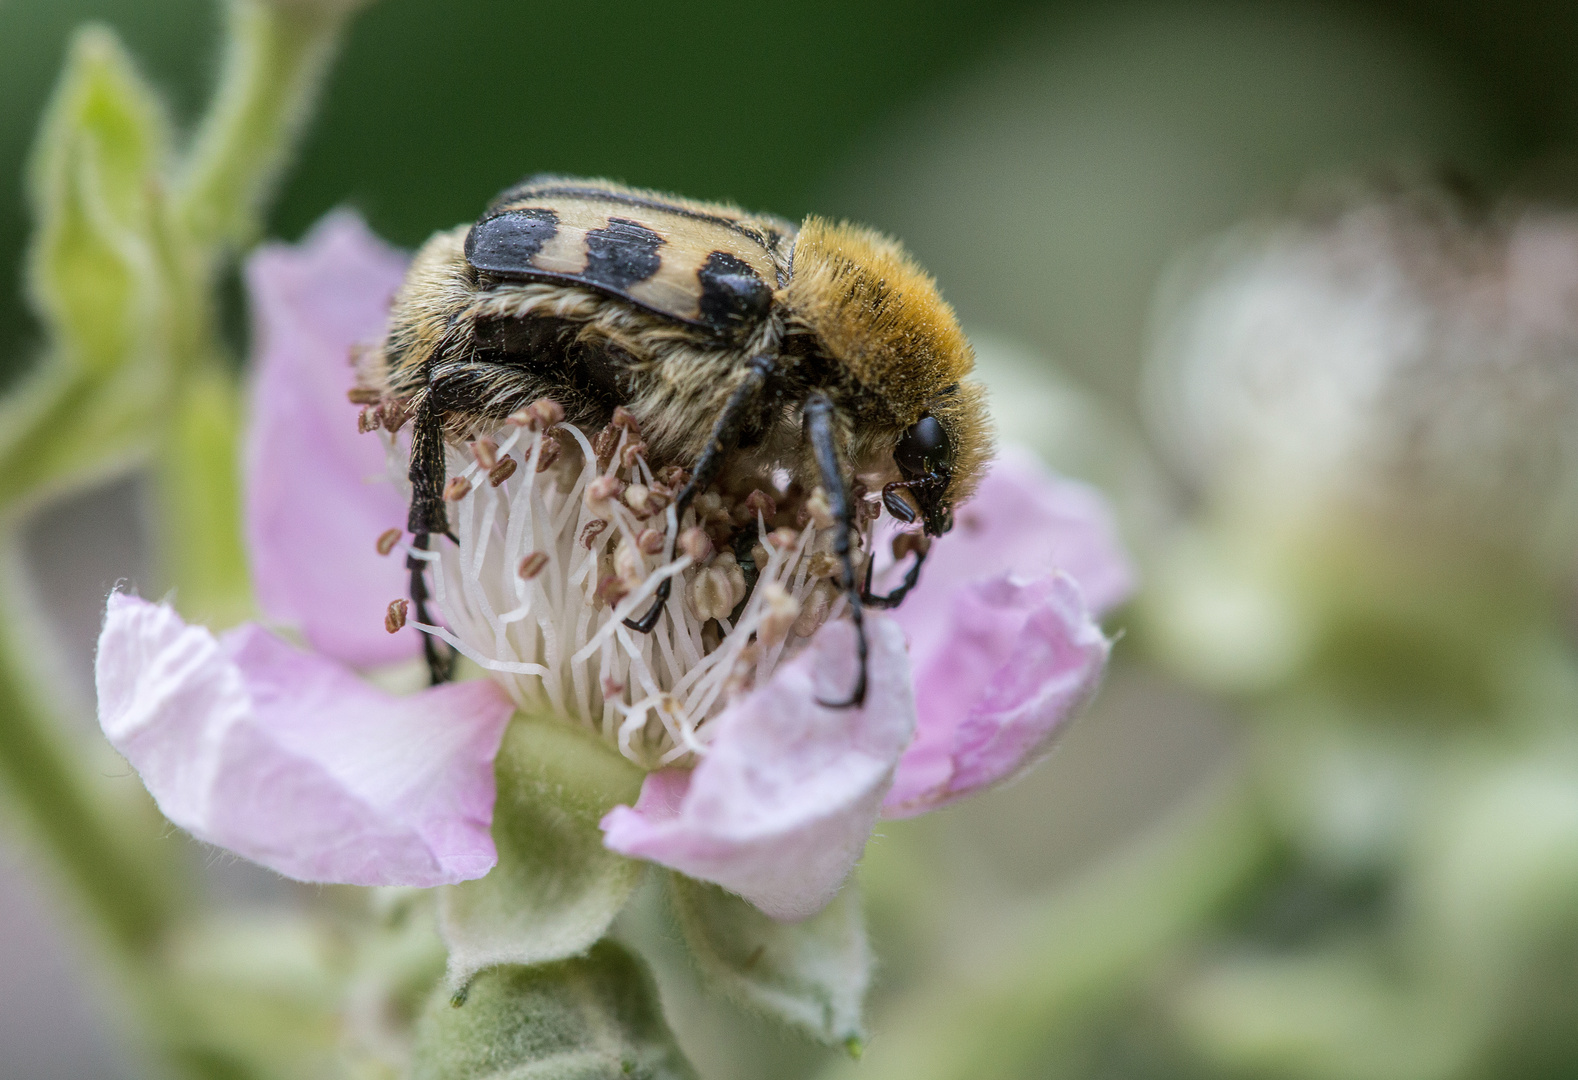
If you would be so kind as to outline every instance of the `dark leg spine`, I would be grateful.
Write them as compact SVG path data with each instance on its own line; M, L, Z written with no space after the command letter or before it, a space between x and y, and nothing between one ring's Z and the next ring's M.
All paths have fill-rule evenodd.
M712 430L707 444L697 461L688 481L678 494L673 505L676 522L681 522L692 501L716 479L728 456L737 446L747 420L755 409L763 389L775 370L775 359L770 356L757 356L747 362L745 378L731 394ZM625 619L626 626L639 632L650 633L656 626L670 596L673 577L660 581L651 607L637 619Z
M826 708L863 707L866 693L868 645L863 622L862 589L857 586L853 567L851 538L854 531L855 508L842 472L834 431L834 405L825 394L817 392L808 396L803 409L804 420L823 486L828 495L836 525L834 552L841 564L841 586L846 597L856 632L858 669L854 688L847 699L839 702L818 702Z

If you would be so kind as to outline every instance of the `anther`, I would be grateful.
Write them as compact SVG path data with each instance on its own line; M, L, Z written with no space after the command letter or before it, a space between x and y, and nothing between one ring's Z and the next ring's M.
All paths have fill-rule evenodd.
M587 485L585 497L585 506L597 518L607 521L613 517L613 501L619 497L625 484L617 478L610 476L600 476Z
M831 578L841 570L841 561L827 552L816 552L811 555L808 565L808 572L811 577L818 578Z
M671 489L676 491L683 486L684 482L689 478L683 467L676 465L669 465L657 470L656 479Z
M498 487L512 476L518 468L515 458L506 456L490 469L488 476L491 486Z
M775 646L784 640L793 626L800 612L800 604L778 582L770 582L762 588L764 613L758 628L758 640L768 647Z
M625 684L616 680L610 676L603 676L601 682L602 693L605 700L616 698L624 692Z
M491 471L498 462L497 453L498 449L497 445L493 440L484 438L476 440L470 444L472 454L478 465L485 471Z
M506 422L512 425L535 431L548 429L562 423L565 417L565 410L556 400L544 397L516 411L506 418Z
M538 452L538 462L535 470L540 473L552 467L560 458L562 451L562 445L557 439L545 438Z
M409 607L409 601L401 597L391 602L386 610L385 627L386 631L391 634L395 633L406 625Z
M771 531L766 538L768 543L779 550L784 551L791 550L799 543L799 534L793 529L781 527Z
M820 530L829 528L835 523L826 491L820 486L815 488L805 502L804 510L808 516L808 520Z
M654 511L653 502L654 497L652 491L645 485L638 483L632 483L625 488L623 495L623 500L640 520L651 516Z
M643 459L648 449L647 444L637 441L626 444L620 454L621 464L625 469L631 469L635 467L638 460Z
M347 393L348 400L353 404L366 405L376 405L382 400L382 393L378 389L357 386L350 389Z
M410 416L409 401L394 401L384 403L380 408L383 425L388 432L395 433L403 426Z
M402 529L390 528L381 533L376 542L376 550L380 556L388 556L403 536Z
M640 438L640 427L635 417L625 406L616 406L610 424L610 428L623 428L629 432L632 439Z
M471 483L467 478L458 476L450 479L447 483L444 490L444 498L448 501L458 501L464 498L471 490Z
M754 519L759 513L765 520L770 520L777 515L777 505L773 497L763 490L755 489L746 497L745 506L750 515L750 519Z
M618 443L619 434L616 428L611 424L601 430L592 441L592 446L596 459L599 473L605 470L611 461Z
M597 538L608 526L608 521L601 519L593 519L587 523L580 535L579 540L583 547L590 551Z
M369 407L363 409L358 416L358 433L363 434L376 430L382 425L382 418L380 410L376 407Z
M605 576L600 580L595 593L596 599L610 607L614 607L628 594L629 590L625 582L618 575L610 574Z
M544 552L534 551L525 556L521 561L518 567L518 574L520 578L528 581L537 577L547 565L550 557Z
M665 534L655 529L649 528L638 534L636 543L640 551L647 555L656 555L663 551L665 540Z
M696 563L703 563L713 552L713 545L709 536L702 528L693 526L682 531L678 537L677 546L682 553L689 556Z

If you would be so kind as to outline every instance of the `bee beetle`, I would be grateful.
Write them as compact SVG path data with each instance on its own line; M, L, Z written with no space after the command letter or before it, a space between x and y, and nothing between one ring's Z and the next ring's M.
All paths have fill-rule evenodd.
M593 180L540 176L501 193L474 224L435 234L418 253L395 300L376 375L382 397L412 422L409 529L419 550L448 531L444 446L545 396L563 405L567 422L588 429L607 424L621 407L638 421L649 464L686 470L668 515L667 552L672 557L677 526L698 495L731 477L788 472L798 492L821 487L835 527L833 550L857 635L860 662L855 687L839 707L863 704L866 679L862 606L894 607L918 580L924 544L898 587L886 597L871 594L870 558L858 583L850 548L861 522L858 477L870 478L888 512L934 537L950 530L953 506L972 492L991 450L983 391L965 378L974 366L970 346L932 280L894 241L867 229L810 216L801 223ZM651 607L626 625L650 633L664 613L672 578L663 580ZM424 622L428 597L421 560L411 559L411 598ZM428 660L438 681L447 663L428 638Z

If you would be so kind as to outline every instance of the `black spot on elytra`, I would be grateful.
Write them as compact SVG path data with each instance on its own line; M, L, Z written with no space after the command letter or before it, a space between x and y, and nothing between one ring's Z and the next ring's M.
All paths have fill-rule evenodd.
M502 274L519 274L532 270L532 260L558 231L558 216L553 210L545 208L529 208L509 212L479 221L468 233L465 242L465 257L475 269Z
M712 329L722 332L734 332L757 323L768 314L772 301L772 291L750 265L732 254L714 250L697 273L701 288L699 307L701 320Z
M610 218L605 228L591 231L586 234L587 265L579 277L591 284L622 291L656 274L662 261L657 251L666 242L659 234L635 221L623 218Z

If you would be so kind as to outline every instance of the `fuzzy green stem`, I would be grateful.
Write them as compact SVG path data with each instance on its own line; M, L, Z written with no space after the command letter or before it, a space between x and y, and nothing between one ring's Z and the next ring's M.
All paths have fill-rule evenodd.
M89 785L85 770L49 700L49 687L40 684L42 671L49 667L39 657L41 645L27 630L40 624L26 590L17 529L0 525L0 608L8 615L0 629L0 787L73 890L81 907L125 959L142 960L158 945L181 907L164 859L154 852L162 826L150 815L128 814Z
M1077 1035L1090 1017L1134 988L1154 967L1155 959L1186 941L1249 882L1272 850L1243 777L1231 776L1181 822L1152 837L1107 868L1052 896L1024 919L1010 953L985 966L977 956L970 969L986 974L936 980L936 988L905 1004L898 1013L878 1022L884 1038L858 1065L846 1062L833 1066L823 1080L960 1080L1027 1075L1037 1056L1061 1035Z
M264 0L232 0L228 5L227 51L213 101L194 138L175 196L176 217L187 236L201 247L216 251L237 250L254 241L261 229L261 215L302 132L348 16L349 6L268 3Z

